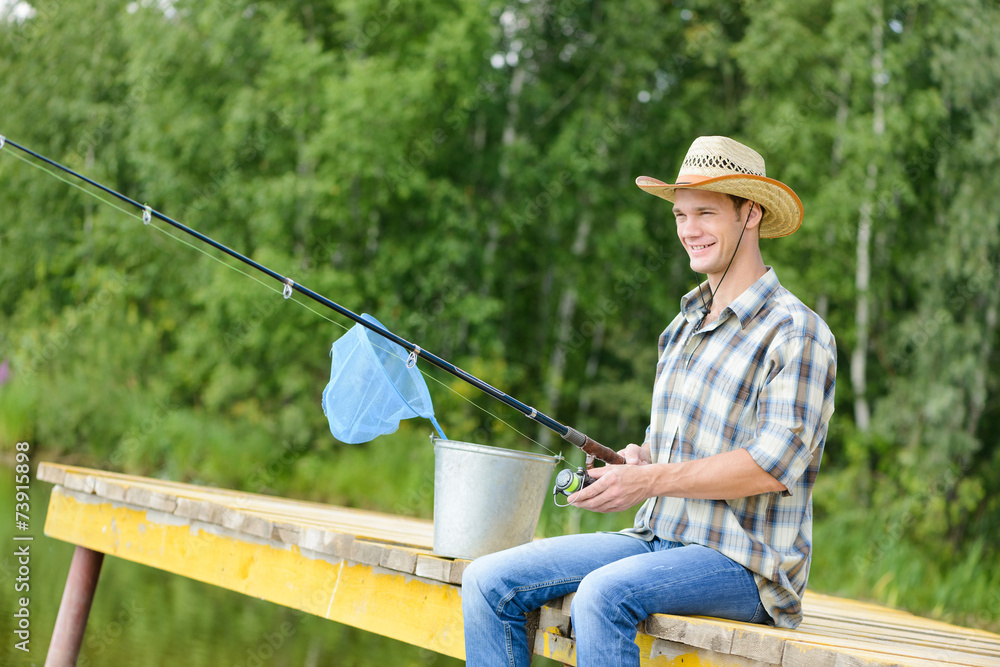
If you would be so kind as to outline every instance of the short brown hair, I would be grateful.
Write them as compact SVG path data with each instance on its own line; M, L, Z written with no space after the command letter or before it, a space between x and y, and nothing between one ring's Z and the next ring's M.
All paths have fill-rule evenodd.
M731 200L733 204L735 211L738 216L741 212L742 206L750 200L739 196L727 193L727 195ZM763 215L764 208L758 203L756 203L757 209L758 207Z
M741 211L743 205L749 200L745 198L736 195L730 194L726 195L731 199L736 213L739 214Z

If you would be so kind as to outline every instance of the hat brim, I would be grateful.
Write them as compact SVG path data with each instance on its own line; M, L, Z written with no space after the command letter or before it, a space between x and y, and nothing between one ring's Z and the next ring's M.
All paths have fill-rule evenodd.
M636 185L644 191L672 202L674 202L676 189L700 189L734 195L759 203L765 211L760 226L760 237L765 238L776 238L792 234L801 226L804 214L804 209L801 201L791 188L779 181L761 176L736 174L716 177L694 176L686 176L682 174L678 178L678 182L670 184L648 176L641 176L636 179Z

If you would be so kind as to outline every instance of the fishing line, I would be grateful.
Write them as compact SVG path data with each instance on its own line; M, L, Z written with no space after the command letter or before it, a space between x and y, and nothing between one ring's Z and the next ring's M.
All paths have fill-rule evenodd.
M281 294L281 291L250 273L244 271L237 266L228 263L181 237L173 235L170 231L155 224L146 223L142 215L137 215L131 211L123 208L113 201L105 198L94 192L76 183L65 178L60 174L8 150L8 154L12 155L17 159L52 176L69 186L77 189L85 194L102 202L128 216L144 222L147 226L180 243L198 252L228 268L258 283L271 291ZM345 326L328 318L318 311L312 310L329 321L346 330ZM295 301L308 308L308 304Z
M64 177L59 173L9 150L6 151L22 162L43 172L128 216L142 221L144 225L150 227L234 271L253 280L270 291L284 295L286 299L290 298L290 289L305 289L292 281L251 260L198 232L164 216L156 211L133 200L37 153L8 140L0 134L0 150L7 144L18 149L111 195L142 211L140 215L126 209L114 202ZM238 267L227 262L185 239L153 223L153 217L159 220L163 220L203 241L283 282L285 287L280 290ZM507 427L522 437L554 455L555 452L515 427L507 421L471 400L446 383L418 368L422 376L432 380ZM309 304L298 299L291 298L296 303L322 318L346 331L347 327L314 308ZM461 375L444 368L461 379L479 380L456 368ZM542 416L530 407L530 413L525 410L525 415L544 425L549 426L537 419L535 415ZM373 343L373 346L402 360L394 350L388 350ZM383 330L372 329L384 337L392 339L384 334L391 333ZM419 356L429 355L417 347L415 353ZM349 317L363 324L351 313ZM334 309L341 313L341 307ZM579 433L567 427L568 431ZM317 300L312 294L306 294ZM469 383L478 386L473 382Z

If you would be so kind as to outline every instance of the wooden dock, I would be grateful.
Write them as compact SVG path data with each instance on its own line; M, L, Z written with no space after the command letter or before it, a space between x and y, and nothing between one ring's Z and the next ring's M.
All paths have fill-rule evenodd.
M78 648L90 601L104 553L256 597L462 659L465 655L461 606L461 576L467 562L433 555L433 524L429 521L61 465L41 463L36 478L54 484L44 534L78 546L53 639L60 652L50 651L48 665L73 664L72 643ZM855 665L1000 666L1000 635L924 619L904 612L809 592L804 600L805 618L798 630L784 630L711 618L656 615L646 620L637 639L645 665L723 665L737 667L850 667ZM539 612L534 652L575 666L575 646L569 622L569 598L554 601Z

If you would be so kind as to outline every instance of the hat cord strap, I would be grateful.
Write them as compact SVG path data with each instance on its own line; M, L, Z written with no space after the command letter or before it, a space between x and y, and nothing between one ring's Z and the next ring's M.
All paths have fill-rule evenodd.
M703 315L702 322L699 326L700 329L705 319L711 311L715 294L717 294L726 275L733 262L738 251L744 234L754 207L756 202L751 201L751 207L746 219L738 241L737 246L719 282L713 291L711 289L709 298L705 304L701 309ZM699 287L699 295L704 302L703 288L704 286L703 282Z

